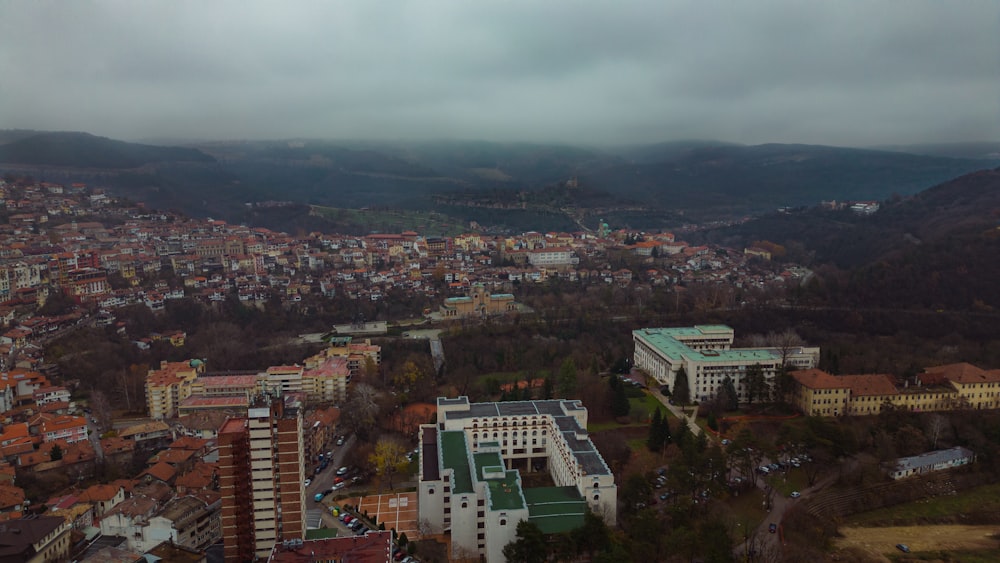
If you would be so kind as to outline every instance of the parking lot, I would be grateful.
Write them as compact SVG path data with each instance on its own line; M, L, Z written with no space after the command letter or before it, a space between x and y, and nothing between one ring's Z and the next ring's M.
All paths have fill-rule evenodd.
M364 514L365 510L373 521L385 523L386 530L395 528L398 533L406 533L408 538L417 540L420 536L417 524L417 492L403 492L344 499L341 504L348 504L357 508L357 512Z

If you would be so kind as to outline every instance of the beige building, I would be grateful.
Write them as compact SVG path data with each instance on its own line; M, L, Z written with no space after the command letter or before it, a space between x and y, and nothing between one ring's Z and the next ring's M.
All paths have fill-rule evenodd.
M466 296L447 298L439 311L444 319L479 318L510 313L517 311L517 305L512 294L490 294L482 284L473 284Z
M204 363L199 360L195 359L190 361L176 362L162 361L159 369L149 371L146 380L146 391L147 405L150 417L154 419L174 418L178 416L178 409L182 401L191 395L191 386L200 373L204 373Z
M634 349L634 365L674 392L678 373L683 368L687 376L691 400L702 402L714 398L727 376L732 380L740 402L748 402L750 398L746 375L748 368L759 366L769 386L783 361L788 365L804 368L814 368L819 357L819 347L797 347L782 351L774 348L733 348L734 330L726 325L698 325L693 327L645 328L633 331Z

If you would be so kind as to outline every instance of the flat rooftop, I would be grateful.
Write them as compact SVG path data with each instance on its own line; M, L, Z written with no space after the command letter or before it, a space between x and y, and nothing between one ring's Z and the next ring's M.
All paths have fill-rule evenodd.
M477 480L485 482L487 486L490 510L507 510L520 509L526 507L518 472L514 470L506 470L502 458L498 452L482 452L473 455ZM483 477L484 471L488 474L497 476L487 478Z
M582 526L587 508L587 504L575 487L544 487L525 489L524 495L529 513L529 521L538 525L542 532L547 534L565 532Z
M579 401L571 400L512 401L508 402L497 402L475 403L469 404L465 398L444 400L439 399L439 405L453 405L468 404L470 409L461 411L450 411L445 413L445 417L452 420L471 418L494 417L498 416L535 415L565 416L567 412L584 410Z
M644 341L664 356L673 360L681 361L685 359L693 361L711 363L730 363L767 362L780 360L780 356L771 350L765 349L696 350L691 348L681 340L676 339L674 335L681 331L697 330L695 329L641 329L633 331L633 335Z
M453 470L452 492L457 493L473 493L472 478L469 465L469 460L465 434L463 431L444 431L440 432L441 456L444 468Z

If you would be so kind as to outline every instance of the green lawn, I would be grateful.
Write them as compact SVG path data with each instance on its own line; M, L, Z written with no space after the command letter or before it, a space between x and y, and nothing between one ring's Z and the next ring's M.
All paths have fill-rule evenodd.
M764 519L767 513L762 507L762 494L758 488L748 489L738 496L730 497L724 504L729 509L724 518L729 524L729 528L732 532L734 542L739 543L743 541L743 530L747 529L752 530Z
M964 491L956 495L935 497L852 515L846 519L845 526L866 526L891 524L898 525L941 520L959 514L980 513L1000 513L1000 484L991 484Z
M644 391L641 396L629 398L631 408L630 415L634 421L637 417L642 418L644 424L648 423L656 409L660 408L662 413L670 413L654 396L649 393Z

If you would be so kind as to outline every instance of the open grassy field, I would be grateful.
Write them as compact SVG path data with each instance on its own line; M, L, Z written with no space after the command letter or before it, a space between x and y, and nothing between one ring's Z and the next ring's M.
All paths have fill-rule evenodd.
M854 527L895 525L950 521L958 515L995 515L1000 525L1000 484L992 484L963 491L955 495L935 497L853 515L846 519L845 525Z
M991 557L986 561L997 561L1000 556L1000 543L995 537L1000 530L1000 526L937 525L932 526L858 527L843 527L839 530L843 537L837 539L834 544L839 548L856 547L874 555L904 555L895 547L897 543L907 545L912 553L906 559L916 558L925 552L981 551L990 549Z

